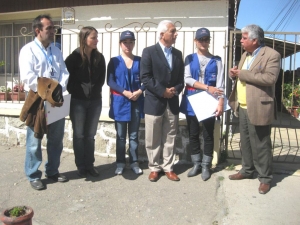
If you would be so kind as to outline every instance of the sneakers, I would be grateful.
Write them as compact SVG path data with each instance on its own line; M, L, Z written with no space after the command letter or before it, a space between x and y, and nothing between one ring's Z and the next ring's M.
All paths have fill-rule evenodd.
M125 165L124 163L117 163L117 167L115 173L117 175L121 175L123 172Z
M136 161L135 163L133 163L130 165L132 170L133 170L134 173L138 175L143 173L141 169L140 170L139 165Z
M133 162L130 166L134 173L138 175L143 173L143 172L139 167L139 165L136 161L134 164ZM126 164L118 163L117 162L117 167L115 171L116 176L117 175L121 175L123 172L125 165Z
M123 169L125 168L122 167L117 167L116 171L115 172L116 175L121 175L123 173Z

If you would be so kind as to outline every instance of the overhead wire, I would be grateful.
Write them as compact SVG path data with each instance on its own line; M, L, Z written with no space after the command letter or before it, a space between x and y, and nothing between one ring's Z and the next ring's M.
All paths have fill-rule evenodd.
M269 22L274 18L276 18L276 16L275 16L278 12L280 9L282 4L281 1L278 1L276 7L275 6L273 10L272 11L272 12L266 20L266 24L272 24ZM268 25L268 26L266 29L264 26L264 30L267 31L270 27L272 25Z
M297 0L294 0L291 5L285 13L283 17L282 17L280 21L275 28L274 31L277 31L282 24L286 19L289 15L290 16L292 10L294 9L297 2ZM271 34L273 35L270 35L271 38L275 38L275 34Z
M278 29L284 21L288 15L289 15L291 11L294 7L297 2L297 0L294 0L294 1L288 10L285 14L284 16L276 27L274 31L277 31Z
M282 31L289 25L296 13L296 12L300 12L298 11L300 7L300 1L297 1L298 6L295 6L287 19L286 23L284 24L281 30Z
M266 29L267 30L270 28L279 17L281 14L286 8L290 3L290 1L288 0L287 3L277 15L277 16L274 17L274 19Z

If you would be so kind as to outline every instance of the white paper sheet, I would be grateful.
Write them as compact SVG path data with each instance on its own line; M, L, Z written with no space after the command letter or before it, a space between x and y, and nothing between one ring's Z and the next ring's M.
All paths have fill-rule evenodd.
M62 106L60 107L52 107L50 103L46 101L45 104L45 113L47 125L48 125L61 119L69 115L70 107L71 94L68 94L63 96L64 98L64 102Z
M203 91L192 95L188 96L187 97L194 111L199 122L205 119L215 116L214 113L216 109L218 104L218 100L210 94L205 91ZM224 98L224 102L223 111L225 111L230 110L230 106L228 105L228 101L226 97Z

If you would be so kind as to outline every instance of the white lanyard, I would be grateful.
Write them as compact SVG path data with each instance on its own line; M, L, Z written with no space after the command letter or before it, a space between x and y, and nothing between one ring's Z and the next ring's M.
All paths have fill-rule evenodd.
M53 67L52 65L53 61L53 57L51 49L51 47L49 47L50 49L50 56L48 56L38 43L35 41L36 44L40 49L43 53L47 61L50 65L51 69L51 77L55 76L54 75Z

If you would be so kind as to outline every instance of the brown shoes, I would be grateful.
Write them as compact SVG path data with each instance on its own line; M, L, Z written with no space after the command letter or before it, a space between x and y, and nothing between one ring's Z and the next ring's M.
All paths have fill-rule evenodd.
M156 182L157 181L159 177L159 173L158 172L154 172L154 171L150 173L148 179L152 182Z
M267 194L265 193L269 192L270 188L270 184L268 184L260 183L259 189L258 189L260 194Z
M251 177L249 177L245 176L240 173L235 173L237 174L229 175L229 179L232 180L238 180L247 179L251 179Z
M148 179L152 182L156 182L159 178L159 173L161 172L158 172L152 171L149 175ZM172 171L168 172L165 172L166 175L168 179L169 179L173 181L178 181L180 180L178 176Z
M251 176L245 176L239 173L235 173L237 174L229 175L229 179L231 180L235 180L250 179L253 177ZM269 192L270 188L270 184L260 183L260 185L258 189L259 193L262 194L267 194L265 193Z
M172 180L173 181L179 181L180 180L178 176L172 171L168 172L165 172L166 175L168 179Z

